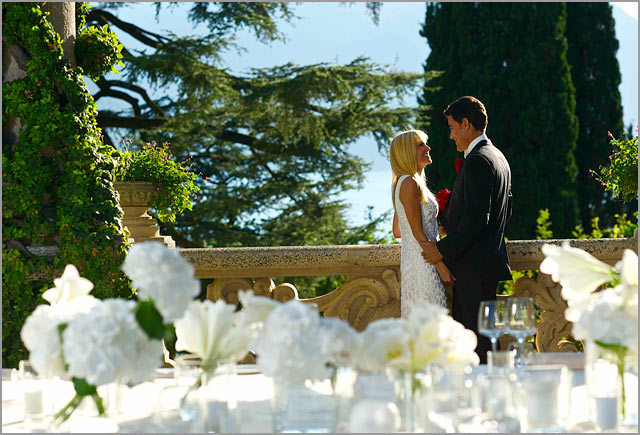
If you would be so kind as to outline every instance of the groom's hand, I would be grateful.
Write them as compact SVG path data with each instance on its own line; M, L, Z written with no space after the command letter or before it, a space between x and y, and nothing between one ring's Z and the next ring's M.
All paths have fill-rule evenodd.
M419 242L422 248L422 255L427 262L431 264L435 264L442 260L443 256L442 255L437 248L436 244L432 242Z

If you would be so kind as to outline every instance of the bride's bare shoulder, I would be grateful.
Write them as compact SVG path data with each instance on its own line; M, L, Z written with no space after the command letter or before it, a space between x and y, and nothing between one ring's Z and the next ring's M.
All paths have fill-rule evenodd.
M403 201L416 198L419 192L419 188L416 180L411 177L406 177L402 182L400 189L400 193L399 191L401 201Z
M418 189L418 185L416 181L413 177L407 175L401 183L401 191L407 189L417 191Z

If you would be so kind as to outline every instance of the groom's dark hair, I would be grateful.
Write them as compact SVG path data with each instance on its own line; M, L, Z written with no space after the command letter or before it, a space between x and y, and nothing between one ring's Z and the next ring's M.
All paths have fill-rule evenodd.
M451 116L456 122L461 123L463 118L467 118L477 131L484 131L487 125L488 119L487 113L485 107L481 101L472 96L464 96L459 98L448 106L443 112L446 117Z

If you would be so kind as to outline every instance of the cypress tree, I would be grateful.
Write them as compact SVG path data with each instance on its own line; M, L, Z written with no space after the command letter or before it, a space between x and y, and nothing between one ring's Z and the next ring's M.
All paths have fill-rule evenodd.
M504 152L511 165L514 200L512 219L506 229L508 238L534 238L538 210L549 207L555 237L568 237L579 222L576 189L577 168L573 154L576 144L578 126L575 111L574 89L566 56L567 42L565 37L566 7L560 3L541 4L529 3L445 3L428 5L425 23L421 33L428 41L432 50L425 65L425 71L441 71L442 75L427 82L420 102L422 119L431 118L431 123L426 124L434 150L434 162L427 170L433 188L451 187L455 178L454 161L456 156L442 112L448 103L463 95L474 95L486 105L489 119L487 134L496 146Z
M623 137L623 128L621 98L619 91L621 77L616 54L619 46L615 33L615 25L612 13L612 7L607 3L567 3L567 24L566 35L569 46L567 57L571 67L572 80L576 90L576 114L579 120L579 133L575 157L579 169L577 189L581 219L584 226L588 227L593 217L600 216L600 224L606 226L613 225L613 213L624 211L624 204L613 199L592 176L590 169L597 170L600 165L605 165L612 151L609 143L608 130L617 138Z

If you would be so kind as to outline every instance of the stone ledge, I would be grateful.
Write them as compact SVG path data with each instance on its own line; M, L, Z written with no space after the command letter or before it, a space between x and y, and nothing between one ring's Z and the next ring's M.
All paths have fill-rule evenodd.
M401 247L398 243L386 245L336 245L302 246L181 249L177 250L195 267L197 278L281 276L310 276L356 274L360 271L375 272L390 268L399 268ZM637 238L625 238L623 239L575 239L525 240L507 241L507 250L513 270L537 269L544 256L540 250L544 243L561 244L566 241L572 246L585 250L608 264L614 264L622 258L622 254L625 249L631 249L637 252Z

